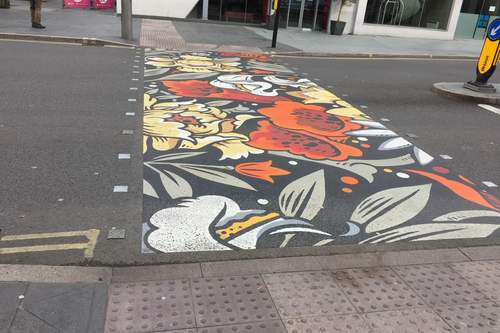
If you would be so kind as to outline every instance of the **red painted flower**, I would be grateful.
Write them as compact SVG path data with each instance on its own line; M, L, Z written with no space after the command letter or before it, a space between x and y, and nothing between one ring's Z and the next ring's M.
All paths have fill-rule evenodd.
M350 137L345 132L361 129L361 125L349 122L351 118L329 114L326 108L315 105L306 105L294 102L276 102L274 107L259 109L260 113L270 118L270 121L260 121L258 130L251 133L249 145L261 149L285 151L312 159L344 160L350 157L359 157L363 154L358 148L342 143Z
M233 89L223 89L210 85L208 81L191 80L187 81L162 81L163 84L171 91L181 96L188 97L200 97L239 100L257 103L271 103L277 101L289 101L288 98L279 96L271 97L262 96Z
M244 163L240 164L235 167L235 171L245 176L256 178L268 181L274 184L274 180L270 176L276 176L287 175L291 173L287 171L279 168L271 167L272 161L270 160L266 162Z

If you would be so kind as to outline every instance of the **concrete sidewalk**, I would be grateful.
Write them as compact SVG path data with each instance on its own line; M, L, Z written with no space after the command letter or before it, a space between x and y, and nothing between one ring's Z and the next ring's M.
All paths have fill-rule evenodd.
M295 29L279 29L277 49L270 48L272 32L262 27L235 25L203 21L177 21L142 19L136 18L133 23L134 39L131 43L145 46L189 50L212 50L259 53L264 52L294 52L299 55L330 56L394 55L415 56L429 55L438 56L478 57L483 42L479 40L456 40L448 41L371 36L355 36L351 35L337 36L328 35L323 32L299 31ZM121 20L113 10L63 9L61 0L49 0L44 2L42 8L42 23L48 27L42 30L31 28L29 20L29 2L25 0L11 0L11 9L0 9L0 38L6 38L5 34L86 38L95 38L112 42L130 43L121 38Z
M174 332L179 333L246 332L250 333L355 332L470 332L477 333L498 331L500 311L500 260L499 247L469 248L306 257L119 268L0 265L0 295L2 302L0 309L0 333L104 332Z
M0 35L5 34L12 34L17 35L18 39L23 39L27 35L43 37L52 37L95 38L111 42L125 43L130 44L138 44L140 35L141 23L141 19L133 19L133 41L128 41L121 38L121 20L113 10L101 10L70 8L62 9L62 0L51 0L43 1L42 6L42 24L46 26L46 29L35 29L31 27L29 5L29 1L25 0L11 0L11 9L0 9Z

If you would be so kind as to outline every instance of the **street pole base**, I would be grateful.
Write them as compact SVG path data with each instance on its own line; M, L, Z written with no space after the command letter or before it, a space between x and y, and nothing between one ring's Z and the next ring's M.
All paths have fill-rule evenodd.
M490 84L486 84L480 85L482 84L476 84L471 81L464 83L463 87L477 92L484 93L492 93L496 92L496 88L494 88L494 86Z

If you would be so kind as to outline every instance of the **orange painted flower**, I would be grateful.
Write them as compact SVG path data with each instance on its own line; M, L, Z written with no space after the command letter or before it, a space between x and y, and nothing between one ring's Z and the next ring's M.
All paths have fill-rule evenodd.
M244 163L240 164L235 167L235 171L245 176L256 178L268 181L274 184L274 180L270 176L276 176L287 175L291 173L287 171L276 167L271 167L272 161L270 160L266 162Z
M293 154L302 155L311 159L321 159L344 160L350 157L362 157L362 151L356 147L344 143L349 137L346 132L362 129L361 125L350 122L351 118L328 113L326 108L315 105L305 105L301 103L277 101L273 107L260 109L259 113L269 117L269 121L260 121L258 130L250 133L251 141L247 144L256 148L271 150L287 151Z

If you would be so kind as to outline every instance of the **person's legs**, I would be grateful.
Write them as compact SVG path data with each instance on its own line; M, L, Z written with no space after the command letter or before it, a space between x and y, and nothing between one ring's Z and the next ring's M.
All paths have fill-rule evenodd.
M32 27L37 28L46 28L40 23L41 21L41 12L42 0L30 0L31 7L30 8L31 11Z
M31 21L33 23L35 23L35 0L30 0L30 5Z

